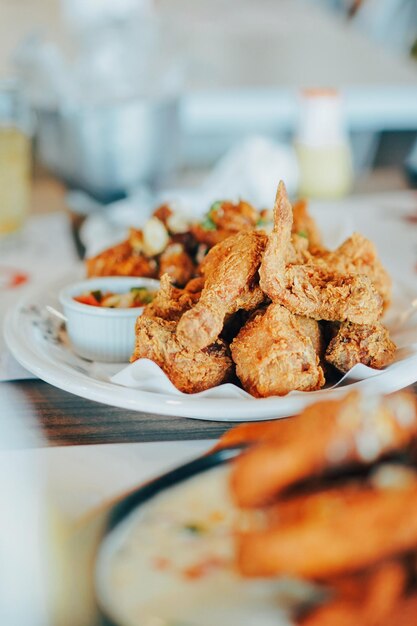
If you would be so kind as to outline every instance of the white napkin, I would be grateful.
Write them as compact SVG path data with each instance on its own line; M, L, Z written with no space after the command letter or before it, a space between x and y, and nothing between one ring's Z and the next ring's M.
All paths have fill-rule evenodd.
M356 365L339 379L332 387L326 387L323 391L336 388L361 381L365 381L383 374L390 374L390 382L398 379L399 387L406 386L417 379L417 328L414 328L414 335L416 342L404 348L397 351L394 362L382 370L377 370L362 364ZM159 366L147 359L139 359L110 378L111 382L123 386L167 396L181 396L186 397L190 395L180 392L171 382ZM228 383L191 395L198 398L235 399L241 399L254 400L255 398L240 388L233 384ZM411 372L411 379L407 378L407 382L403 385L400 384L407 369L407 375ZM307 392L296 391L289 394L303 394Z

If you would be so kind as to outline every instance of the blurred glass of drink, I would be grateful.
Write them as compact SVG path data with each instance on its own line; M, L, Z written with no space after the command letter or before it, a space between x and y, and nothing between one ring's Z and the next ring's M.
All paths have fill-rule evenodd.
M31 125L29 109L17 82L11 79L0 80L0 243L7 237L17 232L22 226L28 213L30 188L31 152L31 141L30 137Z

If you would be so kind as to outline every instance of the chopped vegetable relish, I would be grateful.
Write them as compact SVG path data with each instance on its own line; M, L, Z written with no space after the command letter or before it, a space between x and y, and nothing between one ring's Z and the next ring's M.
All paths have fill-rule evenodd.
M95 306L109 308L131 308L142 307L151 302L152 302L155 293L144 287L132 287L129 292L123 293L104 292L100 290L96 290L84 293L79 296L75 296L73 299L80 303Z

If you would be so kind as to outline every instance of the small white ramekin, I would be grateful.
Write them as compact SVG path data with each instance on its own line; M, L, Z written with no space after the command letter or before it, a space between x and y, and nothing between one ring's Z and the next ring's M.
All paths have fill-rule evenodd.
M62 289L59 294L59 300L66 318L67 333L74 352L87 359L95 361L120 363L129 361L134 348L135 340L135 325L137 317L142 314L144 308L110 308L90 306L76 301L73 298L87 292L98 290L116 293L125 293L133 287L144 287L152 291L157 291L159 287L159 281L153 279L136 277L100 277L74 283Z

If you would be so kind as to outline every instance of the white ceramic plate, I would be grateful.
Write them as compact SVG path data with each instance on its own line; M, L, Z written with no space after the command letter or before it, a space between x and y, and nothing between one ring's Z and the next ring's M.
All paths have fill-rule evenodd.
M377 371L358 365L342 385L314 392L293 392L283 397L256 399L234 385L228 384L198 394L188 395L180 393L154 363L144 360L131 364L108 364L91 362L75 355L68 345L65 332L60 327L62 323L47 313L46 305L59 309L57 298L58 291L65 285L80 279L83 270L80 268L48 287L33 291L8 312L4 329L6 342L16 359L31 372L48 383L79 396L109 405L142 412L218 421L255 421L293 415L312 402L337 396L351 389L362 390L367 393L390 393L417 381L417 315L412 319L407 328L393 337L400 347L397 360L385 370ZM404 290L395 296L392 316L397 315L410 301L410 294Z

